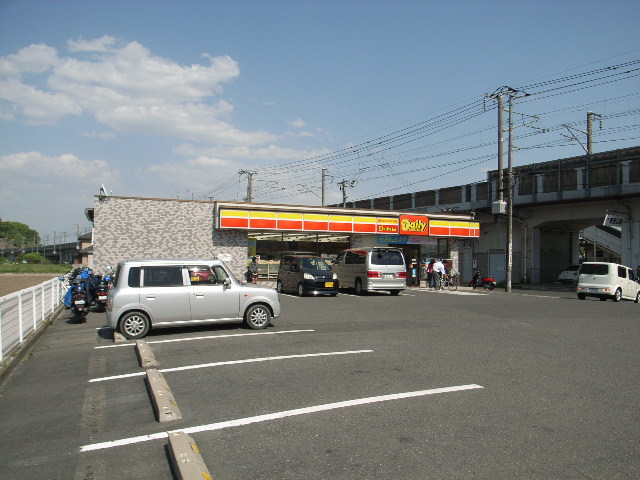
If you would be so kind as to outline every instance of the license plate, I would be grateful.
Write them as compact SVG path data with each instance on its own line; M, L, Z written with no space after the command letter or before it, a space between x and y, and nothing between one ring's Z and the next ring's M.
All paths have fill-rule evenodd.
M325 287L330 288L332 288L334 286L334 282L325 282Z
M394 274L385 274L384 273L383 278L394 278Z
M99 298L97 299L101 300L105 300L109 297L105 295L102 295L97 297Z
M598 293L599 289L597 288L590 288L589 291L591 293Z
M83 300L76 300L74 303L77 305L84 305L85 303L85 301Z

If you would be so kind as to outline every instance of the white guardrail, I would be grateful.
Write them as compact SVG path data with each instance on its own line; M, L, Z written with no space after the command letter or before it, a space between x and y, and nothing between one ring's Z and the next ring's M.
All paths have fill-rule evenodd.
M30 333L43 326L48 315L54 312L58 305L62 302L66 288L59 279L54 278L39 285L0 297L0 356L2 360L18 345L24 342Z

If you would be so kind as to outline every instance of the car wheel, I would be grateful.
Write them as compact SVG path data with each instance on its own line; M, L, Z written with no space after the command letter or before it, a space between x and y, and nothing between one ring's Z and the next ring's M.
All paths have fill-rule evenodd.
M392 295L396 295L396 296L400 294L401 292L401 290L390 290L390 294Z
M119 324L119 331L126 339L138 339L146 336L150 328L150 322L148 316L141 312L131 312L123 316Z
M299 283L297 291L299 296L304 296L304 287L302 283Z
M278 293L282 293L283 291L282 286L282 282L279 280L277 280L276 286L276 290Z
M363 292L362 281L359 279L357 279L355 283L355 293L358 295L363 295L364 291Z
M634 303L639 303L640 301L640 292L638 292L635 300Z
M622 298L622 292L620 288L618 288L615 293L613 298L614 302L619 302Z
M584 300L586 299L586 295L582 293L578 293L577 296L579 300Z
M265 305L261 304L255 304L248 308L245 314L245 322L248 327L252 329L263 329L267 327L270 323L271 319L271 313L269 309Z

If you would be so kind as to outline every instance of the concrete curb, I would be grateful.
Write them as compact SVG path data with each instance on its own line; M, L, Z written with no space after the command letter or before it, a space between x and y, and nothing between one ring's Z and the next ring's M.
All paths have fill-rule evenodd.
M0 370L0 387L7 380L13 371L21 362L24 358L35 346L37 342L52 324L60 318L65 310L64 304L60 304L40 325L36 330L30 333L27 339L10 351L2 362Z
M169 449L175 472L179 480L212 480L211 475L200 454L200 452L194 440L188 435L183 432L171 432L169 435Z
M155 369L147 369L146 376L147 385L150 391L158 421L162 423L164 422L182 419L182 415L171 391L162 373Z
M136 340L136 350L140 366L146 369L156 367L158 366L158 364L153 353L145 340Z

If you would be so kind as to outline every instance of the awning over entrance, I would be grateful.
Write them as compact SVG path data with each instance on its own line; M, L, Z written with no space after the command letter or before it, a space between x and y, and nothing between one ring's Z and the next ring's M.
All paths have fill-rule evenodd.
M268 232L300 232L334 234L375 234L395 236L425 236L477 238L480 234L479 224L469 215L435 214L423 215L397 211L353 209L330 207L299 206L228 202L215 202L215 228L220 230L235 229Z

